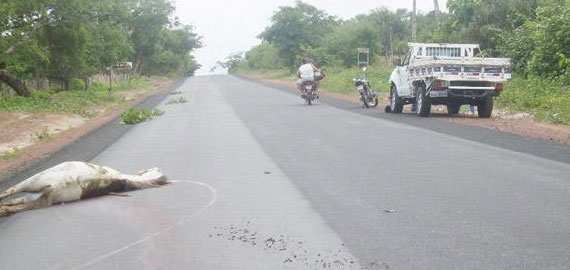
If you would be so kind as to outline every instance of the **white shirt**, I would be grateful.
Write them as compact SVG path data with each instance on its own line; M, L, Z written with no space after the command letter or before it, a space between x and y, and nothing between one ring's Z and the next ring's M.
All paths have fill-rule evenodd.
M310 64L305 64L300 67L299 66L299 70L300 78L303 79L313 80L314 78L315 72L313 66Z

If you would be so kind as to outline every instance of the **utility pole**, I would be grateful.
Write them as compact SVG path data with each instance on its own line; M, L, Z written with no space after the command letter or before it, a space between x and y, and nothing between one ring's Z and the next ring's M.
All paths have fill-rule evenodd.
M434 8L436 20L438 20L440 15L440 11L439 7L438 0L434 0Z
M417 13L416 4L416 0L413 0L413 5L412 22L412 41L416 42L417 26Z
M438 0L434 0L434 8L436 15L439 15L440 11L439 7Z

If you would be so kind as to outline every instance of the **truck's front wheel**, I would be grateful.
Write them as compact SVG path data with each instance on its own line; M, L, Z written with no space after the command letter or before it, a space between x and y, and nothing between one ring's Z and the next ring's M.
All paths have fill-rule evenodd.
M392 85L391 90L390 98L391 104L391 112L394 113L401 113L403 110L403 105L404 107L403 101L399 96L397 92L397 89L395 85Z
M493 108L493 98L491 97L487 97L477 105L477 109L479 118L490 118L492 114Z
M428 117L430 113L431 107L431 103L427 94L426 86L422 84L419 88L417 96L417 112L418 116L423 117Z

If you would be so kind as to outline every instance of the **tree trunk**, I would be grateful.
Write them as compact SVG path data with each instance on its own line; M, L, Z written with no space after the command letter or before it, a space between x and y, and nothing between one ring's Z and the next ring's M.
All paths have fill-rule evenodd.
M4 69L0 71L0 81L4 82L5 83L13 89L18 95L26 97L30 97L31 93L23 81L6 70Z
M35 84L36 89L34 90L40 90L42 86L41 83L41 79L39 69L36 68L34 74L35 72L35 80L36 86ZM36 61L36 66L38 66L37 62Z
M136 63L134 68L133 70L133 74L135 74L140 75L140 71L138 70L140 69L141 61L140 57L137 57Z
M91 85L91 80L90 76L84 75L84 83L85 85L84 90L88 90Z
M434 9L436 13L436 15L439 15L440 10L439 7L438 0L434 0Z
M66 78L67 79L63 79L63 87L65 91L68 91L70 88L70 79Z

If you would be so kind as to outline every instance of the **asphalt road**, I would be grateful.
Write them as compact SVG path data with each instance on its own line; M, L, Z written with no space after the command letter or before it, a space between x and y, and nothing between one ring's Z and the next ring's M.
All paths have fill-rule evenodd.
M435 118L425 119L391 115L363 109L358 104L328 99L314 106L305 106L298 97L285 89L278 89L229 76L193 77L177 88L189 103L166 105L167 97L158 106L167 112L161 117L126 130L116 142L84 160L118 169L127 173L150 167L161 167L175 183L163 188L133 192L127 197L108 196L18 214L0 220L0 269L352 269L568 269L570 265L570 151L568 147L444 122ZM65 156L81 159L85 154L71 152Z

